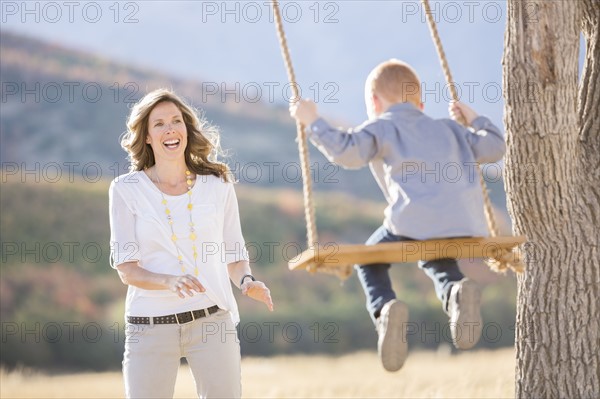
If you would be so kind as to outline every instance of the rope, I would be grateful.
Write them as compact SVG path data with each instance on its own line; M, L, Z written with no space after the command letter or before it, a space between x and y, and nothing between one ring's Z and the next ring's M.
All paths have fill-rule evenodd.
M440 62L444 76L449 87L452 99L454 102L458 101L458 95L441 41L433 15L430 7L429 0L421 0L424 9L427 22ZM485 261L491 269L498 272L504 272L509 268L516 272L521 273L524 269L524 265L516 252L505 250L501 250L497 257ZM482 190L484 202L484 210L491 238L498 235L498 231L492 205L481 167L480 170L480 182ZM461 116L459 123L467 125L465 120Z
M307 233L307 242L308 248L316 245L318 238L317 234L313 198L312 183L310 177L310 169L309 156L304 127L299 121L296 122L297 134L297 140L303 180L303 188L304 204ZM283 26L278 1L272 0L273 13L282 54L292 92L292 98L296 100L300 100L296 78Z
M429 0L421 0L425 13L426 19L440 62L445 79L449 86L451 96L453 101L458 101L458 95L455 84L453 80L446 56L444 51L434 18L430 7ZM466 125L466 121L461 117L459 121L461 124Z
M304 209L307 233L307 246L311 248L318 245L318 239L311 177L309 156L305 130L303 125L297 121L296 123L298 148L302 173ZM279 5L277 0L272 0L271 4L273 9L273 13L282 56L283 58L292 92L292 97L297 102L300 98L296 78L285 33L280 12ZM319 271L336 275L342 280L347 278L352 272L351 267L324 267L315 264L308 268L311 273Z

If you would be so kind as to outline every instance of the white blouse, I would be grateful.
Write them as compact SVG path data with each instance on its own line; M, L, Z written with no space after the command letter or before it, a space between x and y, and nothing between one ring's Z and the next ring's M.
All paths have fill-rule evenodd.
M170 290L147 290L129 285L126 300L125 314L131 316L160 316L209 307L215 305L231 312L234 322L239 322L239 316L228 273L227 264L249 259L241 229L237 200L233 184L214 176L198 175L192 191L192 215L196 236L198 279L206 289L205 293L194 292L194 296L182 298ZM152 272L171 275L194 274L194 260L189 226L188 193L175 196L164 194L171 212L173 227L186 270L182 271L177 259L178 253L175 244L171 239L172 235L159 189L142 170L122 175L113 180L109 188L111 267L115 268L124 262L139 261L140 266Z

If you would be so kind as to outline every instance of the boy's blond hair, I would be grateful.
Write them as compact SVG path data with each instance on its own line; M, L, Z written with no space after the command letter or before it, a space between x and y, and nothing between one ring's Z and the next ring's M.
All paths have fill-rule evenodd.
M376 66L370 73L367 78L366 85L366 91L379 96L391 103L396 103L409 102L418 107L421 105L421 94L420 81L418 76L412 67L406 63L396 59L391 59Z

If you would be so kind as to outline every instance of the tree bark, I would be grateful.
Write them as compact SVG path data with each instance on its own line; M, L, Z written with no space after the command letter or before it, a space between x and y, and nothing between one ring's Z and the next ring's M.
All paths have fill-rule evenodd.
M600 4L598 0L525 2L508 0L508 15L503 64L507 142L505 177L508 207L514 222L515 233L530 238L523 251L527 271L518 277L516 340L516 397L600 398L600 148L600 67L599 26ZM586 60L581 80L578 86L578 64L579 42L581 31L586 39Z

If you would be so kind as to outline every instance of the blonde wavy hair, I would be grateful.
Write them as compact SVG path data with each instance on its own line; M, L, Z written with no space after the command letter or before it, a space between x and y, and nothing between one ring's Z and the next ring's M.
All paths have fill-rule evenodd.
M219 142L219 133L217 128L209 124L205 120L200 118L194 109L172 91L165 89L157 89L147 94L134 105L126 123L127 130L121 139L121 146L129 154L130 171L140 171L155 165L155 158L152 148L146 141L148 133L148 121L150 112L159 104L165 102L171 102L181 111L187 131L187 145L184 152L186 164L192 173L200 175L213 175L229 182L231 173L227 164L218 161L219 155L223 155Z

